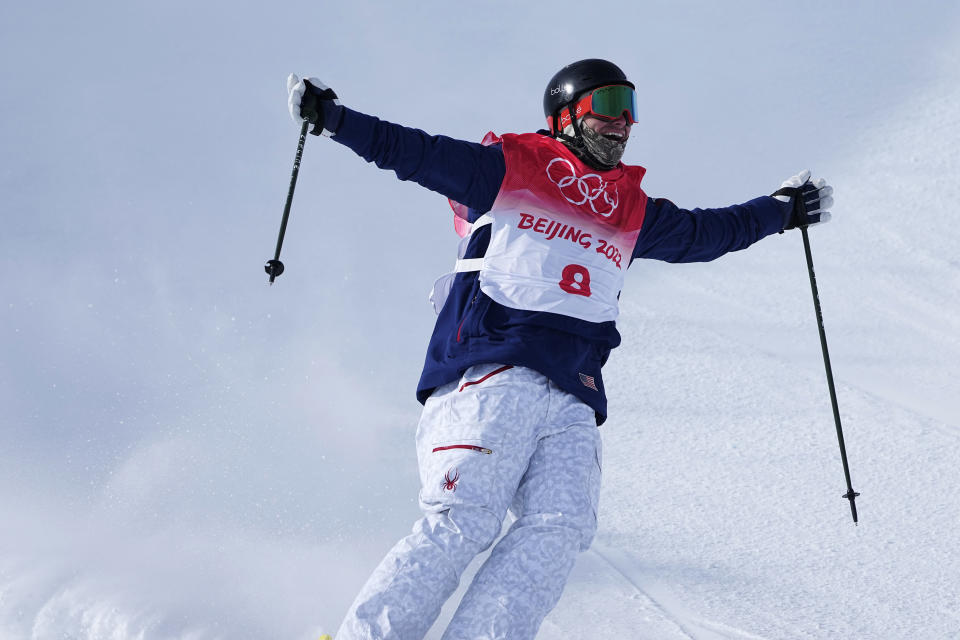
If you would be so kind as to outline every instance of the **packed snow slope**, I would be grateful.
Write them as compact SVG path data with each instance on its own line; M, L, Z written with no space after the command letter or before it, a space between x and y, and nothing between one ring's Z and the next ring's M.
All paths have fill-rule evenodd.
M789 232L708 264L635 263L628 276L619 324L625 340L605 369L611 417L602 428L605 446L600 532L538 636L542 640L577 638L686 639L960 639L960 498L960 268L956 208L960 191L960 9L934 2L846 4L648 2L602 15L577 3L394 4L293 2L282 9L177 1L152 5L7 3L0 12L0 263L5 275L0 313L0 640L309 639L332 632L370 570L417 516L413 391L433 317L425 296L434 277L448 269L457 243L444 199L367 165L328 139L309 138L283 256L288 271L270 288L260 265L272 255L297 136L285 108L285 74L318 75L349 105L395 121L467 139L539 128L541 91L560 64L596 55L616 60L638 83L643 121L635 126L625 160L648 167L647 191L687 207L725 205L769 192L807 166L837 187L833 221L809 232L861 523L851 523L799 232ZM451 606L427 637L439 640Z

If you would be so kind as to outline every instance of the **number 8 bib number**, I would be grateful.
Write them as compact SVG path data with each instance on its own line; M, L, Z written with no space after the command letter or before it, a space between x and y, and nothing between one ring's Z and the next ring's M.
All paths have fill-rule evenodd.
M568 264L562 271L562 279L558 284L563 291L570 294L588 297L591 295L590 284L590 274L588 269L582 265L572 264Z

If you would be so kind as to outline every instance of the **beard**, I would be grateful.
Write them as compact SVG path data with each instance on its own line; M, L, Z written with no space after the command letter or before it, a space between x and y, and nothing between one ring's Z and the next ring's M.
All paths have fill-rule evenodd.
M606 137L596 132L589 127L581 126L582 136L585 150L595 159L600 168L609 170L617 166L620 162L625 150L626 140L614 140Z
M559 136L561 140L579 159L592 168L605 171L613 169L619 164L625 150L626 140L612 140L581 124L576 128L581 130L582 135L575 135L574 125L567 125L563 133Z

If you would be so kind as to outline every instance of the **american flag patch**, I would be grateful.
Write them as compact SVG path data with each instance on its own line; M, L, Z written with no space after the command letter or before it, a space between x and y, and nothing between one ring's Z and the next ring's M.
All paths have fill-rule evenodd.
M579 377L582 384L587 387L593 390L598 391L595 381L594 377L579 373Z

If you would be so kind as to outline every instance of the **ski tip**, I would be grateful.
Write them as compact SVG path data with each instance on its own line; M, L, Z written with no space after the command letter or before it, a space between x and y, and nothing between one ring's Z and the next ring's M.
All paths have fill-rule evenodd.
M327 634L323 634L317 639L320 640L332 640L332 638L331 636Z

